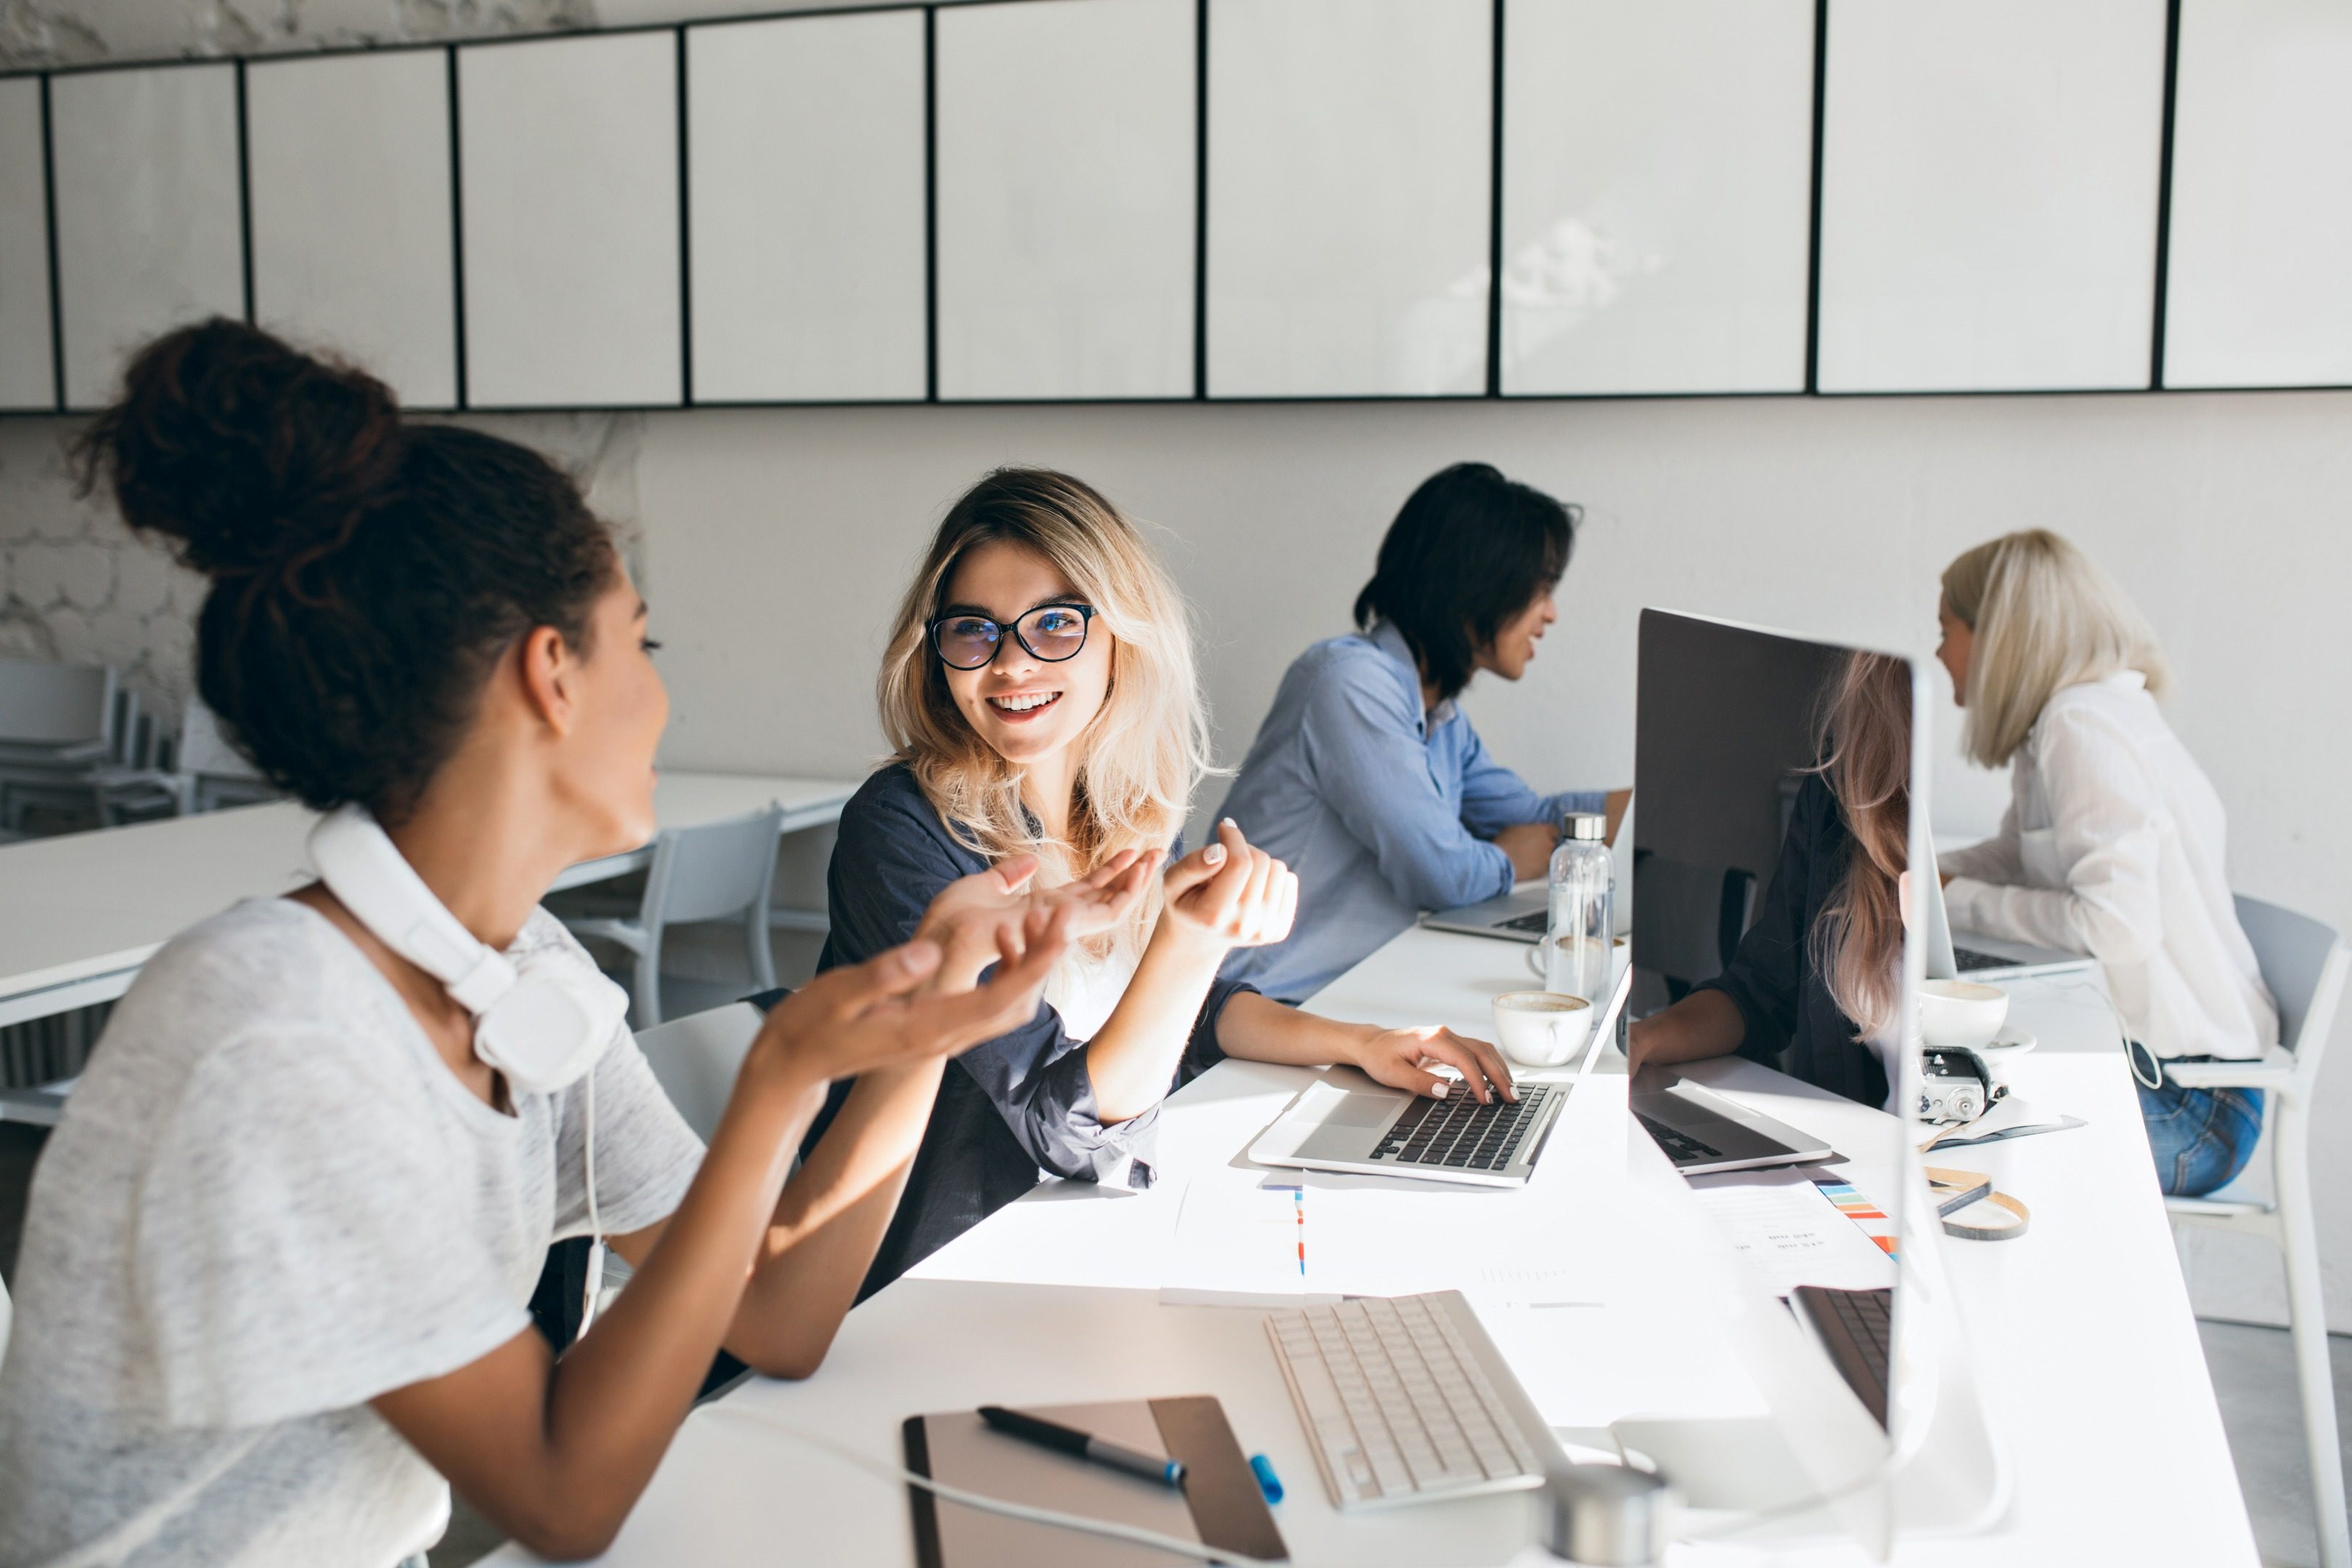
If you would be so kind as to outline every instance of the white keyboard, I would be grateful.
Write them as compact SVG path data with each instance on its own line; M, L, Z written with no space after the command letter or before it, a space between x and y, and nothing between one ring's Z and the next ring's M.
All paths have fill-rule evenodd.
M1266 1327L1336 1507L1347 1509L1522 1489L1541 1484L1546 1461L1560 1458L1557 1442L1459 1291L1406 1297L1351 1299L1336 1304L1270 1312Z

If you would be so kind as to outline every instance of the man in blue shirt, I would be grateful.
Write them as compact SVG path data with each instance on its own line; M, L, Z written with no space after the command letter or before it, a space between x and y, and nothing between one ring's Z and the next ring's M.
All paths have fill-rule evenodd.
M1519 679L1557 611L1551 595L1573 549L1574 517L1564 505L1484 464L1459 464L1433 476L1410 498L1382 542L1375 574L1354 606L1360 632L1312 646L1288 669L1223 808L1251 840L1292 867L1300 883L1294 933L1281 944L1237 952L1224 973L1283 1001L1303 1001L1412 924L1421 910L1468 905L1507 892L1517 879L1544 876L1563 813L1607 810L1612 838L1630 791L1538 794L1490 757L1454 700L1478 669Z

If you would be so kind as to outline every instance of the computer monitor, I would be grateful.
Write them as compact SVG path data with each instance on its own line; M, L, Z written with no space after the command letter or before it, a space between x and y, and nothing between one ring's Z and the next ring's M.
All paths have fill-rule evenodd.
M1916 1105L1922 1086L1914 997L1923 974L1925 908L1914 878L1887 1025L1868 1047L1882 1066L1886 1088L1866 1115L1847 1114L1833 1159L1797 1170L1671 1179L1675 1194L1705 1221L1678 1234L1729 1253L1724 1216L1803 1197L1831 1242L1853 1242L1825 1220L1860 1225L1891 1258L1847 1248L1828 1284L1885 1289L1893 1339L1877 1399L1819 1321L1837 1305L1794 1290L1811 1258L1780 1258L1761 1268L1756 1238L1722 1276L1738 1302L1722 1327L1771 1415L1744 1433L1725 1423L1633 1423L1623 1435L1718 1518L1753 1515L1763 1535L1834 1531L1885 1557L1897 1533L1960 1531L1990 1522L2004 1501L2005 1478L1981 1415L1939 1261L1940 1219L1927 1194L1916 1145L1926 1134L1902 1110ZM1845 721L1869 725L1907 795L1906 864L1930 866L1926 679L1911 659L1728 622L1647 609L1640 621L1632 889L1633 1015L1647 1016L1720 976L1775 894L1775 877L1805 869L1782 858L1791 818L1806 810L1818 826L1840 690L1853 674L1874 683ZM1816 910L1841 869L1817 857L1801 906ZM1742 1053L1781 1067L1778 1040ZM1847 1223L1838 1207L1878 1215Z

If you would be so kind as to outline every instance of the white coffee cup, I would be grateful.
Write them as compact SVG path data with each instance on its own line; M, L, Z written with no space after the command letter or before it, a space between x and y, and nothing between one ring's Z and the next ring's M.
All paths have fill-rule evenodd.
M1960 980L1933 979L1923 982L1918 997L1922 1043L1929 1048L1979 1047L1996 1039L2005 1021L2009 1002L2008 994L1993 986Z
M1570 1061L1588 1040L1592 1026L1592 1008L1582 997L1545 991L1524 990L1507 993L1496 998L1492 1009L1496 1041L1505 1055L1517 1064L1530 1068L1555 1068Z

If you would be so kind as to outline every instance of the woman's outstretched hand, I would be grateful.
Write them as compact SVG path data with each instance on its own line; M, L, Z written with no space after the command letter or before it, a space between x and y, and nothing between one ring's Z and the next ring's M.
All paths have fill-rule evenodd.
M1047 976L1067 945L1070 913L1057 908L1027 910L956 924L946 938L967 962L983 941L989 951L973 970L997 964L986 984L949 984L942 942L922 937L859 964L823 973L771 1009L744 1069L782 1072L806 1085L954 1053L1008 1031L1032 1017Z
M988 869L952 882L933 898L917 931L918 940L936 941L943 950L943 961L933 983L938 990L967 989L1009 947L1016 955L1024 946L1026 917L1038 913L1061 915L1063 935L1073 942L1117 927L1130 916L1143 897L1160 855L1122 851L1091 875L1055 888L1036 887L1037 857L1026 854L1013 856Z
M1165 876L1164 921L1192 936L1228 948L1269 945L1288 936L1297 906L1297 877L1281 861L1249 845L1230 817L1219 823L1216 839L1171 867Z

